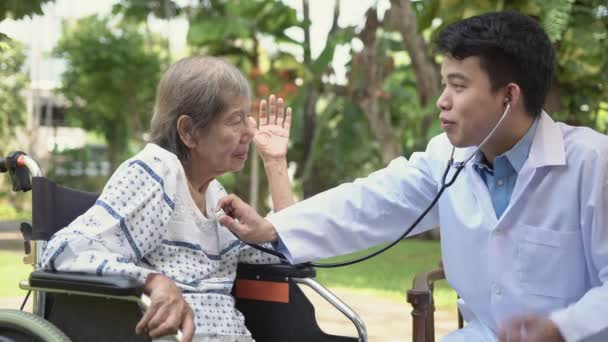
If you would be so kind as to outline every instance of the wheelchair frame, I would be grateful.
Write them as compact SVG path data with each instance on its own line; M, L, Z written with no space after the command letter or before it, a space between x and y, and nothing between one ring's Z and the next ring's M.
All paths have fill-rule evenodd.
M74 295L118 300L136 303L141 310L145 311L150 304L150 298L143 293L143 288L127 277L99 277L95 275L87 275L36 270L38 258L43 253L46 241L42 240L30 239L22 224L26 254L24 258L24 263L33 265L35 270L30 275L29 280L20 281L19 287L24 290L34 291L33 302L33 314L46 319L46 293ZM239 275L243 273L247 274L247 278L260 281L265 279L308 286L349 319L355 327L358 335L357 339L328 335L318 330L331 341L338 341L355 340L361 342L367 342L368 338L365 325L356 312L329 290L313 279L315 272L312 268L301 269L291 265L245 265L239 264L239 269L233 288L233 294L237 300L237 308L245 314L239 303L244 301L243 308L255 307L257 298L239 298L239 294L234 289L239 287ZM37 162L22 152L12 152L7 158L0 158L0 173L8 172L11 176L14 191L26 191L31 190L33 181L37 178L46 180ZM254 338L256 338L255 330L248 325L248 319L246 314L245 321ZM181 331L172 337L177 341L181 340ZM314 308L312 308L312 315L314 321ZM33 228L29 226L30 236ZM32 206L33 214L36 206Z

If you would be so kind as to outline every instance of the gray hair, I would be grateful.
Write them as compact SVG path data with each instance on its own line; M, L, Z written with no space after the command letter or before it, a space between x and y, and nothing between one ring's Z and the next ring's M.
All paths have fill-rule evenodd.
M190 159L190 152L187 146L182 142L177 129L177 119L182 115L189 115L192 119L192 132L205 128L221 113L227 110L227 99L241 96L251 101L251 91L247 80L235 66L220 58L204 56L193 56L182 59L175 63L166 71L158 85L153 117L151 123L150 141L177 155L183 164L187 164Z

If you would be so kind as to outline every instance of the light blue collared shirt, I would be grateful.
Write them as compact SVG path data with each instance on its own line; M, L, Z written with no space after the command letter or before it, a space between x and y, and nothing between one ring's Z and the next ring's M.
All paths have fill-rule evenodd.
M508 205L517 179L517 176L527 159L536 130L538 123L538 119L536 119L525 136L511 149L495 158L493 168L488 165L481 151L474 158L474 162L473 167L479 174L485 183L489 191L497 218L500 218Z

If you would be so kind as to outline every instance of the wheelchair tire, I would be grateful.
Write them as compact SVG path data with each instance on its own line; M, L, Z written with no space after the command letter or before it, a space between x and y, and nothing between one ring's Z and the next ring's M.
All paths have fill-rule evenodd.
M51 323L36 315L18 310L4 309L0 309L0 341L33 341L72 342L64 333ZM5 333L8 338L5 338Z

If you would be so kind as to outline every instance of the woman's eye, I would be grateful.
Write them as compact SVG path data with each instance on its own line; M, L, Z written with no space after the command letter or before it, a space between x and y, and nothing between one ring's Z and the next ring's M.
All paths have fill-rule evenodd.
M229 121L228 120L229 125L236 125L241 124L243 120L241 116L239 115L234 115L236 116L232 116Z

